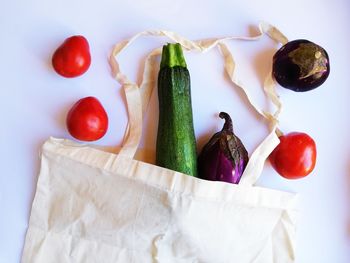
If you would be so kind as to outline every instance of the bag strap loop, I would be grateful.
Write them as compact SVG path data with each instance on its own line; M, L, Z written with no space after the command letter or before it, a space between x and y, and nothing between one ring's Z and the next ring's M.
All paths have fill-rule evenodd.
M232 36L220 38L216 38L194 41L189 40L173 32L161 30L152 30L139 33L129 39L116 44L113 49L110 59L110 63L114 78L123 86L126 96L129 122L126 128L123 145L119 154L133 159L141 139L143 118L145 114L152 94L153 88L157 86L157 74L159 70L159 63L158 59L161 53L162 48L157 48L148 54L145 61L142 80L140 85L130 81L121 71L118 60L118 55L141 36L164 36L172 41L180 43L185 50L190 51L198 51L203 53L217 47L223 56L225 69L233 85L242 89L253 109L267 120L270 127L271 132L252 154L241 180L239 184L249 185L253 185L259 177L262 171L265 160L279 142L276 132L279 115L282 109L282 104L275 90L275 83L270 72L266 78L264 84L264 91L267 97L276 108L274 113L267 112L262 110L257 107L245 85L240 80L236 75L234 58L224 41L234 40L253 41L259 40L262 36L267 35L278 43L284 44L289 41L278 29L269 24L263 22L259 24L259 34L251 37L243 36Z

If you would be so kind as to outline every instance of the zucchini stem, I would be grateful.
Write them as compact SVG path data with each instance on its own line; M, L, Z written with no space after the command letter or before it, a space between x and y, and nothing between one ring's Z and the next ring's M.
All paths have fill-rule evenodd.
M170 68L178 66L181 67L187 68L181 45L178 43L167 43L169 44L163 46L161 59L160 68L161 69L165 67L170 67Z

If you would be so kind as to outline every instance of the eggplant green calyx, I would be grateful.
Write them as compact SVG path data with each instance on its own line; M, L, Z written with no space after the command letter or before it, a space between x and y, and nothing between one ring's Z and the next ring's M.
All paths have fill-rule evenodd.
M183 53L181 45L178 43L167 43L169 44L163 46L162 52L162 56L160 65L160 69L167 67L173 68L174 67L180 67L187 68L186 62Z

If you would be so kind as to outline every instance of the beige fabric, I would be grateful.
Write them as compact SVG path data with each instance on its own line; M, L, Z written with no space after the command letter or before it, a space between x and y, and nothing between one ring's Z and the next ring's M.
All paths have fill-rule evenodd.
M159 55L160 49L151 52L146 61L143 81L140 86L133 83L121 72L116 56L139 36L150 35L162 35L182 44L185 48L198 50L204 52L217 46L223 55L227 72L232 82L246 91L234 72L234 59L224 42L234 39L249 40L257 40L264 33L270 34L273 39L283 42L287 39L274 27L262 23L260 36L250 38L244 37L190 41L172 32L162 31L147 31L117 45L114 50L111 61L116 79L122 84L126 92L129 120L129 124L126 130L125 142L119 154L103 152L92 147L67 140L51 138L46 141L42 148L41 167L22 258L23 263L34 262L40 263L63 262L217 262L261 263L278 262L289 263L295 260L295 249L296 194L253 186L260 175L267 156L279 142L275 132L281 105L272 82L266 87L268 97L273 100L277 108L275 113L268 113L258 109L247 95L254 108L267 119L272 128L271 132L253 153L239 185L217 182L206 181L133 159L140 141L142 122L152 90L155 85L155 58Z
M205 181L155 166L93 149L70 141L50 138L43 147L41 170L31 216L22 262L148 262L268 262L293 262L294 252L295 195L264 188Z

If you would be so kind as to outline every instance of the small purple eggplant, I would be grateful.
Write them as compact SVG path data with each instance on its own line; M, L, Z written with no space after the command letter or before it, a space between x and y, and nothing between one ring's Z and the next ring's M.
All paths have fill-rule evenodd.
M248 153L240 139L234 134L233 129L232 121L229 114L220 111L219 118L225 119L225 123L221 131L214 134L207 144L205 145L198 158L198 169L199 177L203 179L215 181L222 181L230 183L238 184L245 168L248 162Z

